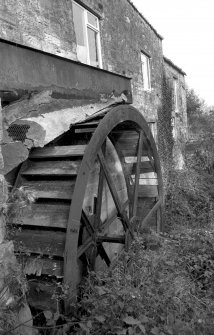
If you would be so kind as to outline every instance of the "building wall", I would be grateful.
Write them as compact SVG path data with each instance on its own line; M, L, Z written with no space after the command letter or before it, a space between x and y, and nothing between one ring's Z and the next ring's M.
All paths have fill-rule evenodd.
M177 169L181 169L184 167L184 163L183 154L184 144L187 138L187 121L186 102L185 79L185 73L171 62L169 59L164 58L164 71L166 78L168 84L172 91L171 112L173 136L174 141L173 150L173 157L176 170ZM177 105L175 101L176 100L175 95L176 94L175 89L175 81L177 84Z
M103 68L127 76L132 77L132 84L134 101L134 106L140 110L148 120L157 120L157 110L161 103L162 50L162 46L161 39L157 32L147 22L128 1L120 0L115 1L111 0L83 0L81 3L94 11L100 17L100 27ZM74 31L72 8L72 1L45 0L2 0L0 6L0 37L4 39L42 50L51 53L77 61L76 48L76 39ZM152 90L148 92L143 90L143 79L141 67L141 51L146 52L151 58L151 80Z
M133 105L142 112L147 121L150 122L153 133L157 139L158 127L161 127L158 121L158 113L163 107L163 78L164 72L170 85L173 85L173 77L177 78L179 95L178 96L178 111L172 111L172 117L175 121L175 136L174 155L176 160L182 151L182 140L186 133L186 108L184 75L179 69L170 62L164 62L162 47L162 38L146 19L139 13L129 0L75 0L80 4L95 14L99 18L100 28L102 61L104 70L111 71L124 76L131 77L133 100ZM76 38L73 19L72 0L66 0L62 1L54 0L2 0L0 4L0 38L47 52L70 59L74 61L78 61L77 53ZM148 91L144 90L141 59L141 52L145 53L151 57L151 90ZM181 157L178 164L181 167Z
M0 3L0 37L4 39L18 43L62 56L67 58L76 60L76 46L73 25L71 1L45 0L2 0Z
M105 69L132 77L134 104L136 108L140 109L148 120L153 120L157 118L157 110L161 102L162 65L162 41L160 37L150 25L143 19L132 5L128 1L120 0L115 1L103 0L84 0L84 3L97 12L99 12L102 18L100 22L101 26L101 40L103 59L103 65ZM151 58L151 84L152 88L151 92L144 91L143 86L143 79L141 67L141 51L146 52ZM100 7L101 1L103 5Z

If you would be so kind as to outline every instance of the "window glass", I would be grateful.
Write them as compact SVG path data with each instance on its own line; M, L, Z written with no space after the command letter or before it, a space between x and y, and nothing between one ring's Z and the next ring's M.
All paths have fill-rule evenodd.
M88 27L88 34L89 50L90 64L93 66L97 66L99 65L98 61L97 44L97 33L93 30Z
M98 27L97 21L98 21L96 17L92 14L89 12L87 12L88 23L96 28Z
M73 16L74 28L76 37L77 49L77 58L80 62L91 65L97 67L102 67L101 53L100 48L100 44L99 23L98 18L83 7L73 1Z
M149 90L151 89L150 72L150 58L144 54L142 52L141 54L141 60L142 68L143 82L144 88L145 90Z
M86 44L85 42L84 33L84 12L82 8L74 3L73 4L73 13L74 25L76 36L77 44L82 46Z
M79 6L74 3L73 4L73 13L74 27L76 36L77 50L77 56L79 61L85 63L87 63L87 46L85 34L84 29L85 29L84 16L84 10Z

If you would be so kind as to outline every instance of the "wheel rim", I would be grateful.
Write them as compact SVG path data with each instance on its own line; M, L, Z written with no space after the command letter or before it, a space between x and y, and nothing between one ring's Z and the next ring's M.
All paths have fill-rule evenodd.
M156 146L148 126L140 113L130 106L119 106L109 111L99 124L90 141L86 151L78 174L71 206L66 238L64 270L65 275L64 279L66 284L72 287L73 292L80 279L79 265L79 259L85 252L84 245L88 243L85 247L87 251L91 247L91 269L96 269L96 258L97 254L103 258L106 264L110 266L112 255L109 256L104 245L103 235L101 240L97 233L96 222L94 230L93 224L84 211L84 200L88 182L97 160L101 167L101 179L103 178L107 184L116 209L117 214L123 226L123 234L117 237L122 239L120 244L125 244L125 237L128 232L133 238L133 230L129 220L136 214L137 206L138 182L140 174L140 168L143 145L148 145L151 149L149 153L159 180L159 196L162 197L162 188L160 164L158 158ZM117 145L117 141L114 135L114 131L121 127L125 127L129 124L137 135L136 150L137 150L134 176L129 173L129 181L125 175L126 181L126 193L128 197L132 196L134 200L128 210L124 208L125 203L120 201L117 190L112 180L108 165L105 159L105 152L106 142L114 142L114 148L120 158L121 169L123 165L124 155L120 154L122 150ZM82 221L89 236L87 240L87 234L83 239L79 236L84 233L80 229ZM97 212L101 212L100 206ZM129 189L133 186L131 191Z

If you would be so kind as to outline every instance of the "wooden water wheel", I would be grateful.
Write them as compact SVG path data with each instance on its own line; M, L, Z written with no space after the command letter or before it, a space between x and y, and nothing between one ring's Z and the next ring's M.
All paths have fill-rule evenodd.
M28 277L30 285L29 298L29 303L37 308L44 309L50 308L54 305L51 297L56 287L56 282L62 280L69 288L71 296L80 280L90 270L97 270L109 267L123 247L128 247L130 240L135 236L133 218L138 217L146 224L149 220L155 222L160 229L160 211L162 199L162 183L160 165L155 143L149 128L143 117L136 109L129 105L119 105L103 111L74 126L59 138L45 147L32 150L27 161L21 167L14 188L21 186L32 192L36 197L36 201L23 210L21 221L13 220L21 229L17 230L14 238L16 251Z

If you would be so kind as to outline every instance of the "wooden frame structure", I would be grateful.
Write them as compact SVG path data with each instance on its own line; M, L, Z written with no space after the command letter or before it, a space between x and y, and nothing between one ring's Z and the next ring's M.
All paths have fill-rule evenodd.
M110 107L92 116L85 121L72 127L70 131L45 148L34 149L20 170L15 187L23 186L34 192L38 198L37 202L23 213L22 230L14 236L16 250L22 258L24 249L28 254L25 258L25 264L35 262L37 270L25 271L29 275L47 275L52 278L63 277L64 284L69 287L69 296L68 303L76 294L76 288L82 277L89 270L94 270L101 265L109 266L118 254L123 246L127 247L130 239L134 238L135 230L133 219L137 217L142 227L152 220L157 222L157 231L161 229L160 213L162 204L163 190L160 164L155 143L150 130L141 113L131 106L121 105ZM149 198L146 211L142 216L141 206ZM151 184L151 180L145 176L152 174L155 183ZM154 212L158 212L155 218Z

